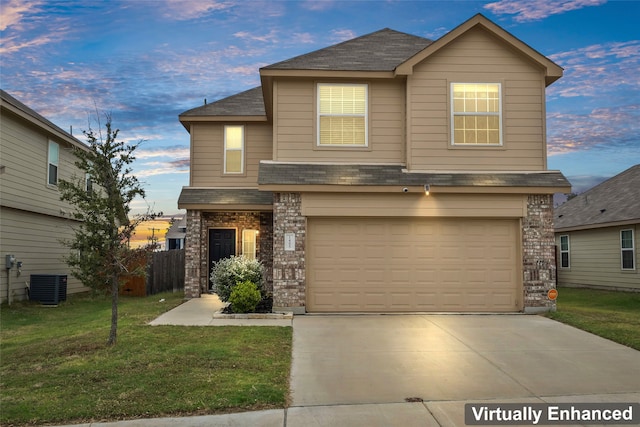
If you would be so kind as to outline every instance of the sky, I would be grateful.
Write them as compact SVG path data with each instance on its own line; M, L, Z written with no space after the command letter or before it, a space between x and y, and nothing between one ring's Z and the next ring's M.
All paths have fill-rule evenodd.
M98 127L97 115L104 125L104 113L111 113L113 126L120 129L119 140L140 142L133 168L148 194L146 200L133 201L133 212L145 211L148 204L155 212L178 214L177 201L182 187L188 185L189 161L189 135L178 119L179 113L260 85L258 68L385 28L389 28L435 40L479 12L565 69L563 77L547 88L548 169L561 170L573 184L573 191L580 193L640 162L640 1L574 0L420 1L389 0L385 1L139 0L0 0L0 87L82 141L82 130Z

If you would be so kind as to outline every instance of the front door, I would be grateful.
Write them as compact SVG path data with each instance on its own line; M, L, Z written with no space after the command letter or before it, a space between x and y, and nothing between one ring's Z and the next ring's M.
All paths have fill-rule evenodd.
M210 271L213 263L221 259L230 257L236 254L236 229L209 229L209 268L208 275L210 278ZM210 287L212 285L210 281Z

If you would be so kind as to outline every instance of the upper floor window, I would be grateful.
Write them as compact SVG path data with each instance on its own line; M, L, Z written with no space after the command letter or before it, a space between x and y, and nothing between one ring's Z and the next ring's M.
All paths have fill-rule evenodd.
M318 84L318 146L339 146L366 147L368 143L367 129L368 125L367 113L368 105L368 86L364 84Z
M570 244L568 235L560 235L560 262L561 260L560 267L563 268L570 268Z
M621 230L620 234L621 246L621 266L623 270L635 270L635 256L634 237L634 233L632 229L626 230Z
M225 126L224 131L224 174L238 174L244 172L244 126Z
M502 120L501 97L501 85L497 83L451 83L451 113L452 145L502 145Z
M47 176L48 174L47 183L50 185L57 185L58 181L59 154L59 144L49 140L48 147L48 169Z

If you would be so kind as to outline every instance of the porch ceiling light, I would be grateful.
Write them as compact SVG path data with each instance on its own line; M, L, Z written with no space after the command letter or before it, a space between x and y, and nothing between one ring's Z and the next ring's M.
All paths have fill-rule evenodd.
M428 196L430 195L430 186L429 184L425 184L424 187L425 195Z

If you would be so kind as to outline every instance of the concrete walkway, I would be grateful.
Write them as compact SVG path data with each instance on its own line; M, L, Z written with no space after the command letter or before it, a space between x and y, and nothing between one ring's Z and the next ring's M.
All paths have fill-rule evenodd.
M318 426L464 426L464 403L569 403L640 402L640 352L540 316L522 315L435 315L306 315L279 322L294 326L293 359L291 377L291 404L289 408L244 413L176 418L143 419L117 422L84 424L91 427L212 426L275 426L279 427ZM191 300L153 321L153 325L167 324L212 326L228 324L228 320L211 318L221 305L217 297L206 295L199 299ZM265 319L232 319L236 325L265 324Z
M153 326L164 325L193 326L292 326L293 316L289 315L270 314L264 315L229 315L217 316L216 313L225 307L225 303L221 302L217 295L213 294L204 294L199 298L190 299L177 307L163 314L148 324Z

